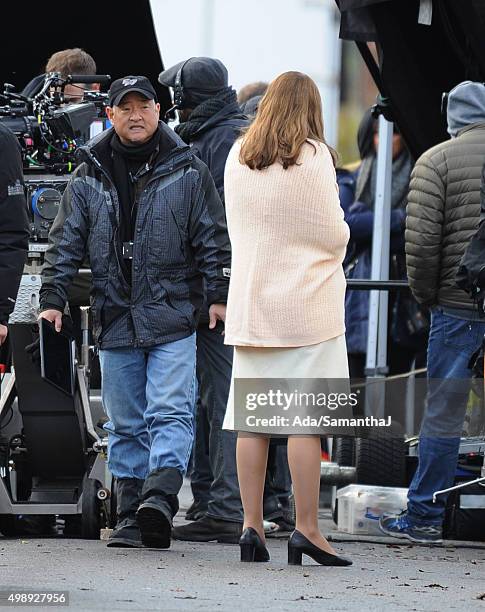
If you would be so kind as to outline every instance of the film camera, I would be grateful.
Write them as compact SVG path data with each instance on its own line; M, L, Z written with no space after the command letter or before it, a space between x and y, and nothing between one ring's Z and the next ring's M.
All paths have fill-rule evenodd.
M26 195L31 221L31 242L29 260L34 264L36 259L42 259L41 254L45 250L49 231L58 211L63 191L76 164L76 151L90 138L104 129L104 110L107 104L107 94L96 91L85 91L82 102L71 104L64 94L65 86L73 84L81 86L96 83L104 84L110 81L109 75L70 75L64 78L58 73L49 73L45 77L39 91L31 98L15 92L12 85L6 83L0 97L0 121L15 133L21 146L23 163Z

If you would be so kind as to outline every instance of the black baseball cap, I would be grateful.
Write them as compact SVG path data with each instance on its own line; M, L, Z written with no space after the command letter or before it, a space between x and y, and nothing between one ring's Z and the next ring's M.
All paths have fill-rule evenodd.
M109 90L109 107L118 106L124 96L131 92L135 92L139 93L148 99L157 101L157 95L151 83L147 77L130 75L113 81Z

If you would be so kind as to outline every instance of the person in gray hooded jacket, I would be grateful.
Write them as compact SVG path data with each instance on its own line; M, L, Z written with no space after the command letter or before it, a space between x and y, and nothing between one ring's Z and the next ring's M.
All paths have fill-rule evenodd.
M433 504L433 492L453 486L471 375L469 364L471 356L480 347L485 331L485 322L479 318L476 305L466 293L456 285L456 275L463 255L479 224L480 210L480 178L485 155L485 84L467 81L456 86L447 96L447 111L448 129L451 139L428 150L418 160L412 173L408 200L405 238L407 271L411 290L417 301L431 309L431 327L429 336L427 369L428 385L427 405L421 428L419 443L419 465L409 489L407 511L400 515L391 515L381 518L380 527L386 534L419 542L435 542L441 540L446 498L443 494Z

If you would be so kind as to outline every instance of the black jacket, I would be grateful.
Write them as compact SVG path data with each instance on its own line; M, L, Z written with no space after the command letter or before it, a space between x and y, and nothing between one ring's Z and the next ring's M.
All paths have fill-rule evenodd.
M14 134L0 123L0 323L5 324L14 308L20 281L28 250L29 228L29 223L23 183L23 170L21 157L20 146Z
M226 106L207 120L191 137L191 144L195 147L197 156L206 164L213 178L220 197L224 202L224 171L227 157L232 146L241 133L241 130L249 124L247 117L242 113L238 104L234 102Z
M207 168L169 128L160 123L164 140L176 145L165 147L165 155L159 155L138 203L133 251L131 292L121 271L119 226L120 210L117 192L107 171L105 162L112 130L106 131L82 149L86 160L76 169L64 193L59 211L49 236L49 247L46 253L41 294L41 310L53 307L63 310L67 297L67 291L87 251L90 257L92 276L92 310L96 340L102 349L133 346L144 347L171 342L189 336L195 329L203 299L202 278L206 282L208 303L226 303L230 262L230 250L223 207Z

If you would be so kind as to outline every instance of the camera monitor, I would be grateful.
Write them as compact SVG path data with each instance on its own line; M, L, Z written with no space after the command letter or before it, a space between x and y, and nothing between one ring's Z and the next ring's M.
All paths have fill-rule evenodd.
M62 330L60 332L56 332L54 324L42 318L39 323L41 367L41 374L42 378L65 393L71 396L74 394L74 354L75 350L74 339L68 334Z

